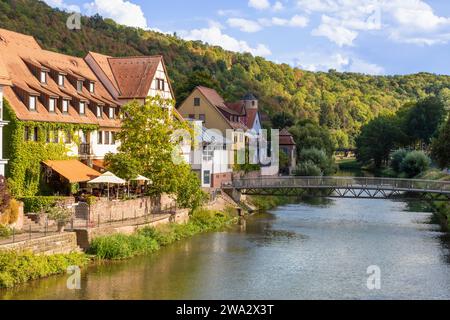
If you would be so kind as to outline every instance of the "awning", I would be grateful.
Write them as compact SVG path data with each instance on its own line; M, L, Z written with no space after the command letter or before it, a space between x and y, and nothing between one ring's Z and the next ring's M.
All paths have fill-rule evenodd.
M93 184L102 184L100 183L109 184L124 184L127 182L126 181L118 177L112 173L110 172L106 172L98 177L88 182L88 183Z
M43 162L45 165L65 178L71 183L86 182L102 175L97 171L77 160L48 160Z
M143 182L147 181L151 181L150 179L145 177L141 175L138 175L135 179L131 179L131 180L136 181L143 181Z

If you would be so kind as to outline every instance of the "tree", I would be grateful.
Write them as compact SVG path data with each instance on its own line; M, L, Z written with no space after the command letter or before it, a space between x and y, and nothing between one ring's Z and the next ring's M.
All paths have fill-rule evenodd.
M295 122L294 117L290 114L286 112L283 112L275 114L271 120L274 129L282 129L291 127Z
M399 173L400 171L401 165L405 157L407 156L408 152L407 150L403 149L399 149L393 153L391 157L390 166L394 172Z
M391 151L397 144L398 137L401 135L401 130L395 125L395 118L391 116L381 116L369 122L369 123L362 128L361 133L356 139L357 153L357 158L361 163L368 164L373 163L375 168L379 168L388 162Z
M296 176L306 176L308 177L323 176L323 172L322 171L317 165L310 161L305 161L307 162L303 162L299 163L293 173Z
M429 158L424 152L420 151L413 151L408 153L402 162L400 168L401 172L406 173L407 177L412 178L427 170L431 164L431 160Z
M158 96L156 97L148 97L143 105L136 100L123 106L121 111L123 116L122 129L117 138L122 142L119 148L120 156L114 157L112 163L117 163L131 159L133 164L124 169L126 175L131 176L137 166L142 174L149 178L152 182L150 192L155 195L170 194L177 196L181 205L193 208L199 204L204 195L200 188L200 183L191 171L189 165L182 161L180 151L177 147L179 141L173 140L173 135L177 130L181 129L192 134L190 127L185 123L175 118L168 107L173 105L173 101L164 100Z
M304 149L301 151L299 159L301 163L308 163L313 164L320 169L321 173L327 175L335 172L335 167L332 158L327 156L325 151L314 148L309 149Z
M433 158L441 168L446 168L450 166L450 119L448 119L444 126L443 125L437 136L433 141L432 146L432 156Z
M335 146L329 130L326 128L310 122L301 122L294 126L289 130L293 136L296 143L298 153L300 156L302 149L308 149L315 148L320 150L324 150L326 154L330 157L334 154Z
M105 157L105 164L108 169L115 174L121 178L127 181L134 179L141 174L140 169L139 162L133 157L128 154L124 153L112 154L114 153L108 153Z
M412 108L407 116L406 121L407 131L408 135L417 141L420 141L428 145L444 119L444 105L442 100L433 96L418 101L414 107Z

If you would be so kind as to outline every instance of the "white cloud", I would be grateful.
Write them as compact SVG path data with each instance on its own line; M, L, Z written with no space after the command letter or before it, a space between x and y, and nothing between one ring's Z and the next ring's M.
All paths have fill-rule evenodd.
M263 26L268 27L274 26L295 27L305 27L309 24L309 19L304 16L296 15L289 19L280 18L278 17L274 17L270 19L266 18L262 18L257 21Z
M251 33L260 31L262 28L260 24L254 21L240 18L231 18L227 20L227 23L232 27L237 28L242 31L244 32Z
M324 36L330 40L341 45L351 45L361 32L382 30L392 41L424 45L431 45L449 42L450 24L450 18L437 15L431 6L423 0L297 0L297 7L309 14L319 13L327 18L322 18L320 26L314 30L313 35ZM336 37L331 36L333 32L337 32Z
M251 7L260 10L269 9L271 6L270 2L267 0L249 0L248 4L250 8Z
M52 7L58 8L62 10L64 10L68 12L81 12L80 7L77 5L66 4L63 0L44 0L45 3Z
M241 16L241 12L239 10L225 9L220 9L222 10L218 10L217 13L220 16L225 16L234 17Z
M342 72L355 72L376 75L382 74L386 71L382 67L372 63L367 62L357 57L354 57L350 54L342 53L318 52L314 50L300 52L293 61L293 65L309 71L326 71L333 69Z
M191 31L183 31L179 33L184 39L191 40L198 40L214 45L220 46L227 50L239 52L248 52L256 56L267 56L271 55L270 49L266 46L262 44L258 44L256 47L252 47L245 41L238 40L228 35L223 33L221 28L216 25L211 25L207 28L190 30Z
M93 14L97 13L104 17L110 18L116 21L117 23L133 27L137 27L141 28L146 29L148 28L147 21L143 12L140 6L129 1L119 0L93 0L95 1L85 4L84 6L88 14L92 15Z
M279 1L278 1L274 4L273 9L275 11L280 11L284 9L284 5Z
M345 45L349 46L353 46L353 41L357 38L358 34L356 31L353 31L342 26L327 23L327 19L324 17L322 17L322 24L311 32L313 36L322 36L327 38L341 47Z

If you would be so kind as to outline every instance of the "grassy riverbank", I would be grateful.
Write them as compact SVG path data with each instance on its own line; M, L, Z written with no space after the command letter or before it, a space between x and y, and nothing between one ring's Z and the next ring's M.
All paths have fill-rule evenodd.
M150 227L143 228L133 235L123 235L119 234L101 237L94 239L91 245L90 253L99 259L108 260L118 260L125 259L140 255L148 254L159 250L161 247L169 245L175 242L192 236L198 234L211 231L217 231L235 222L236 218L229 209L224 212L213 211L202 209L197 209L192 215L188 223L182 224L170 224L156 228Z
M0 288L11 288L19 284L29 281L47 277L53 275L65 273L69 266L77 266L82 267L88 264L89 258L83 253L60 254L52 255L37 255L27 252L4 251L0 253Z
M265 211L273 209L277 207L295 202L296 199L292 197L274 196L248 196L248 201L260 211Z

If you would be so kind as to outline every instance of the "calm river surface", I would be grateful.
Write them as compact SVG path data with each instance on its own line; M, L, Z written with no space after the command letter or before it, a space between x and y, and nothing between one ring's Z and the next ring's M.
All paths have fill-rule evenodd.
M5 299L341 299L416 299L450 299L450 248L447 236L439 231L438 226L429 223L432 215L422 208L403 202L376 200L336 199L314 204L289 205L248 219L245 227L238 227L226 232L206 234L178 243L149 257L142 257L127 261L92 267L82 272L82 290L72 291L66 288L67 275L34 282L9 291L0 291L0 298ZM381 270L381 289L372 291L367 288L367 267L377 265Z

